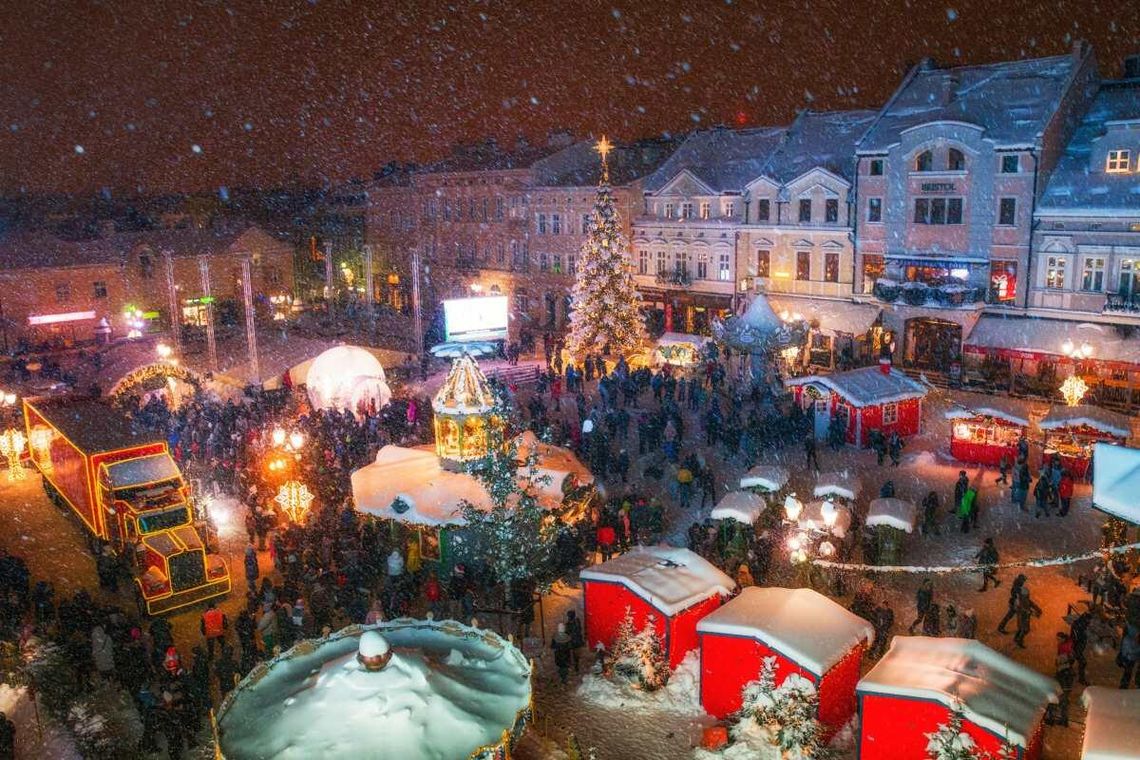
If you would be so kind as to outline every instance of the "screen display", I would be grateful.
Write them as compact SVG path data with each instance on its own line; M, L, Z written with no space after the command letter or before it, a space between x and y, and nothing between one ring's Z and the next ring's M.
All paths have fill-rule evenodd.
M445 323L446 341L453 342L499 340L507 338L508 322L508 300L506 295L443 300Z

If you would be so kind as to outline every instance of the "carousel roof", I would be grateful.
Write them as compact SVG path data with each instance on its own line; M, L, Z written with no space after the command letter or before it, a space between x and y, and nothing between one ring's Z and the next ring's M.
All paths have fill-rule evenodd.
M496 406L494 394L486 377L476 362L470 355L464 354L454 360L448 376L433 400L433 409L437 413L446 415L488 413Z
M782 327L783 323L769 303L767 297L759 292L754 298L740 318L743 323L756 330L772 332Z

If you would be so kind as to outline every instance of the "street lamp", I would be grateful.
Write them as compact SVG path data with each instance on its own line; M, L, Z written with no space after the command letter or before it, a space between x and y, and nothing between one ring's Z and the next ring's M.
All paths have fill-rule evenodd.
M25 434L17 429L11 428L0 434L0 453L7 459L8 467L8 481L16 481L25 478L26 474L19 460L27 442Z
M272 442L274 446L279 448L284 446L286 438L286 433L284 429L278 427L273 429L272 434Z

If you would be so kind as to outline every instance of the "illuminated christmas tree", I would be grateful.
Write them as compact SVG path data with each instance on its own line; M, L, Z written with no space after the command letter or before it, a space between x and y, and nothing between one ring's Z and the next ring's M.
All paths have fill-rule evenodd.
M603 137L595 148L602 157L602 177L598 187L586 239L580 251L578 272L572 292L570 324L567 346L571 354L579 360L590 354L628 355L636 351L646 338L644 320L630 265L628 242L620 230L619 218L609 181L607 156L614 146Z

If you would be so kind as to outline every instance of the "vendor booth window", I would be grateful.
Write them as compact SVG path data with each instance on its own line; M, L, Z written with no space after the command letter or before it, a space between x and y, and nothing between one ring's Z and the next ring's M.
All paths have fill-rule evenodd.
M883 405L882 410L882 419L883 425L888 425L897 424L898 420L898 407L897 403L888 403Z
M1051 256L1047 258L1046 277L1046 288L1059 290L1065 288L1065 278L1066 260L1062 257Z
M1084 261L1082 279L1082 291L1100 292L1103 290L1104 280L1105 259L1100 257L1086 257Z

